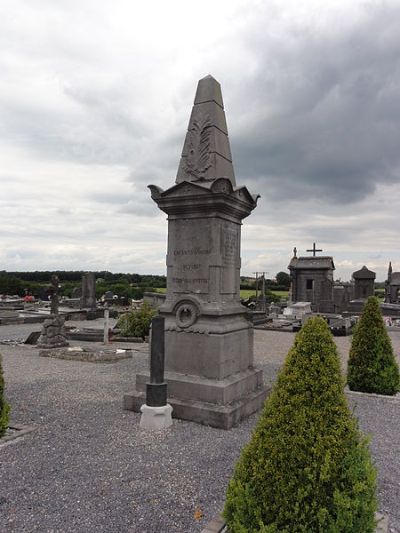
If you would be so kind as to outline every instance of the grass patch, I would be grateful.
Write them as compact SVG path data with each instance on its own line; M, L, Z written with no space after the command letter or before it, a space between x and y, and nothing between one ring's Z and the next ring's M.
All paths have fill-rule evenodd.
M246 299L256 295L256 291L254 290L240 290L240 296L242 299ZM289 294L289 291L276 291L272 290L271 292L276 295L283 299L287 299ZM166 288L158 288L153 290L156 292L161 293L166 293ZM258 293L260 296L260 291Z
M256 295L256 291L254 290L240 290L240 297L243 299L249 298ZM283 299L287 299L289 294L289 291L276 291L272 290L271 292L275 295ZM258 293L260 297L260 290Z

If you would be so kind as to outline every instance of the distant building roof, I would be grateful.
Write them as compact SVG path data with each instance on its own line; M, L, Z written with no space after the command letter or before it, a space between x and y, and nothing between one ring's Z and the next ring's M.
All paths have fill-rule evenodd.
M309 257L293 257L290 262L288 266L289 269L330 269L334 270L335 268L332 256L311 256Z
M365 266L363 266L360 270L353 272L352 276L353 276L354 279L375 279L376 277L376 273L370 270Z

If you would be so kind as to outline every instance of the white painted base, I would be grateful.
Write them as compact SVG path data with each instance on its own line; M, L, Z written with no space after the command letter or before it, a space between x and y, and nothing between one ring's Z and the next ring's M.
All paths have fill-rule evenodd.
M168 404L164 406L160 407L153 407L143 404L140 409L142 414L140 421L140 428L144 429L153 430L158 430L170 427L172 424L172 407Z

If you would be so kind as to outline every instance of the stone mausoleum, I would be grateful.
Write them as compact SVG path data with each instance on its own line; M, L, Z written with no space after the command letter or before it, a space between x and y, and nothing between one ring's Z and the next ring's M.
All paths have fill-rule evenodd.
M374 294L374 287L376 274L365 266L353 273L350 282L333 281L333 272L335 268L332 256L316 256L316 252L323 251L316 249L314 242L313 248L306 251L313 252L313 256L298 257L296 249L288 267L291 279L291 287L289 297L290 303L303 302L310 302L312 311L318 313L342 313L346 311L357 313L361 312L366 299ZM400 274L392 275L389 267L389 278L392 282L387 284L387 298L395 298L397 293L400 299ZM396 286L399 290L396 294Z
M335 311L333 297L333 287L334 283L333 276L333 272L335 268L332 256L316 256L316 252L321 250L317 250L314 243L313 249L307 251L313 251L313 256L307 256L297 257L297 252L295 247L294 254L288 266L290 273L291 285L289 298L291 302L310 302L312 311L320 313L331 313Z
M354 299L366 299L369 297L374 295L374 284L376 276L376 273L370 270L364 265L360 270L356 271L351 275L354 281Z
M248 216L256 206L258 196L250 194L246 187L236 186L228 133L220 85L213 77L209 76L199 81L175 184L165 191L154 185L150 185L152 198L161 210L168 215L167 286L166 298L160 309L160 314L165 317L165 379L168 385L168 402L173 408L173 416L217 427L228 429L261 407L266 395L261 372L253 367L253 330L248 318L248 311L240 302L240 252L242 220ZM138 411L145 400L146 383L149 379L148 372L136 375L136 392L125 396L125 408Z

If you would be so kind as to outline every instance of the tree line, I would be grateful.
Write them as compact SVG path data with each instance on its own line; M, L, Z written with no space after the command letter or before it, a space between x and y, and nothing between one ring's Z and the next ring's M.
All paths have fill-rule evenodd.
M14 272L0 271L0 294L17 295L22 297L27 294L46 300L52 275L56 274L60 281L60 294L67 297L71 297L75 288L80 287L82 278L85 271L40 271ZM143 275L135 273L114 273L107 271L94 271L96 282L96 296L100 297L107 291L112 291L116 296L138 299L142 298L144 292L150 292L156 289L166 288L166 275ZM290 283L290 276L284 272L279 272L274 279L265 279L265 286L266 292L273 290L288 290ZM253 278L241 277L241 288L255 290L257 281ZM259 278L257 287L260 292L262 288L262 279Z
M0 294L17 295L22 297L26 294L34 295L37 298L46 299L52 275L55 274L59 277L60 283L60 294L63 296L71 297L74 289L81 286L82 276L86 271L57 271L12 272L0 271ZM94 273L96 281L96 296L100 297L107 291L111 291L118 296L124 296L129 298L138 299L142 298L144 292L166 287L166 276L117 273L112 273L108 271L98 271Z

